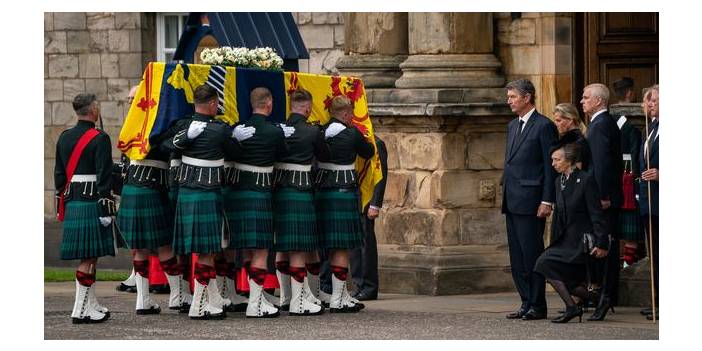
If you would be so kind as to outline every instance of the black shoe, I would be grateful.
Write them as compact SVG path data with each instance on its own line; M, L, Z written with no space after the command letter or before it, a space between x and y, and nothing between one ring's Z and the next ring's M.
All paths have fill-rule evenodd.
M137 315L143 315L158 314L161 312L161 308L159 307L156 308L152 307L151 308L145 309L137 309L136 312Z
M525 308L521 307L518 310L507 315L506 316L507 319L520 319L523 317L527 310Z
M352 296L359 301L364 301L377 300L377 294L367 294L363 292L360 292Z
M109 313L106 313L103 318L99 319L92 319L88 316L81 318L72 317L72 323L75 324L90 324L101 323L109 319L110 317Z
M524 320L536 320L545 319L547 316L546 310L542 311L538 311L532 308L524 314L521 319Z
M553 323L566 323L568 322L575 317L579 317L579 322L582 322L583 309L580 306L574 305L573 306L567 307L564 313L560 316L552 320Z
M646 319L652 321L653 319L653 314L648 314L647 316L646 314ZM660 317L658 313L656 315L656 321L660 320Z
M608 297L603 296L595 311L587 320L590 321L603 321L610 309L614 314L614 309Z
M122 292L131 292L136 293L136 286L134 285L127 285L123 283L120 283L117 287L116 285L116 290Z
M166 285L153 285L149 287L149 292L155 294L168 294L170 293L170 289L168 284L164 284Z
M202 316L194 317L195 316L191 316L188 318L195 320L221 320L226 318L226 312L223 311L223 312L215 314L211 314L208 312L204 312L206 313Z
M645 316L648 315L652 314L652 308L650 307L648 307L640 310L640 314Z

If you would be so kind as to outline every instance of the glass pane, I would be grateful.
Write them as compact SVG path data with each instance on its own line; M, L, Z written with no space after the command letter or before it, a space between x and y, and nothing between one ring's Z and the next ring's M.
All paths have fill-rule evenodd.
M165 48L176 48L179 36L178 26L179 16L165 16L164 21L165 19Z
M165 62L169 62L173 60L174 53L172 52L168 52L166 53L165 54Z

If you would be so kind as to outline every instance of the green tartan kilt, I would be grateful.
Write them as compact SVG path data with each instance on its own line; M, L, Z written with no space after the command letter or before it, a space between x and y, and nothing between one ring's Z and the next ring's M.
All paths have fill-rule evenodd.
M216 253L222 251L223 216L221 192L217 190L204 190L181 187L178 192L177 205L176 203L173 249L177 255L195 253Z
M635 241L639 241L644 239L643 231L642 230L640 221L640 217L638 209L633 210L622 210L620 214L620 222L621 238L624 240Z
M111 226L105 227L101 225L98 218L99 214L97 200L93 201L77 200L71 200L66 202L65 207L65 215L63 223L63 235L60 250L60 258L63 260L69 260L102 257L102 256L115 256L114 244L114 240Z
M155 250L159 247L172 244L173 235L173 216L168 199L167 193L151 188L126 184L123 188L120 206L117 216L117 224L124 239L130 249L146 249Z
M176 208L178 193L179 186L176 184L169 186L168 198L170 207L174 214Z
M363 240L362 227L359 208L359 201L357 191L345 192L340 192L339 189L322 189L315 194L318 228L321 235L322 246L326 249L351 249L363 246Z
M267 249L273 247L273 224L272 193L266 192L227 189L225 192L225 211L229 226L231 237L229 248L243 249L250 248Z
M316 251L319 247L319 238L317 232L317 226L313 193L309 191L301 191L294 188L286 187L275 191L273 195L273 202L275 234L274 245L275 251Z

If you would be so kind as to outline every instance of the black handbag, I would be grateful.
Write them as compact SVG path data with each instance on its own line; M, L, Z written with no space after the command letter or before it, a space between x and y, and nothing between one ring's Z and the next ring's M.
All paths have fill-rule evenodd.
M591 233L585 232L587 233L583 233L582 242L583 253L588 254L588 255L591 253L595 246L595 236Z

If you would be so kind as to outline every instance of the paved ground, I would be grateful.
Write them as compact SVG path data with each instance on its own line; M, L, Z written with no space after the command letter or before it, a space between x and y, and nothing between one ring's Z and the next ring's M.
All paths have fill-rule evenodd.
M518 305L518 296L512 293L447 296L426 296L391 294L381 295L381 300L366 302L366 309L356 314L326 314L315 317L292 317L285 315L275 319L256 320L246 319L242 313L231 313L223 321L194 321L181 314L166 309L161 315L137 316L134 312L134 294L114 291L115 282L97 282L97 294L101 303L112 310L112 318L103 324L91 325L72 325L70 316L74 295L74 282L62 283L45 283L45 310L44 327L45 339L244 339L489 339L658 339L658 327L638 314L639 308L616 308L616 314L609 314L605 322L573 322L563 325L554 324L547 320L533 321L507 320L504 316ZM554 317L561 304L556 294L548 294L549 317ZM167 306L167 295L155 295L162 307Z

